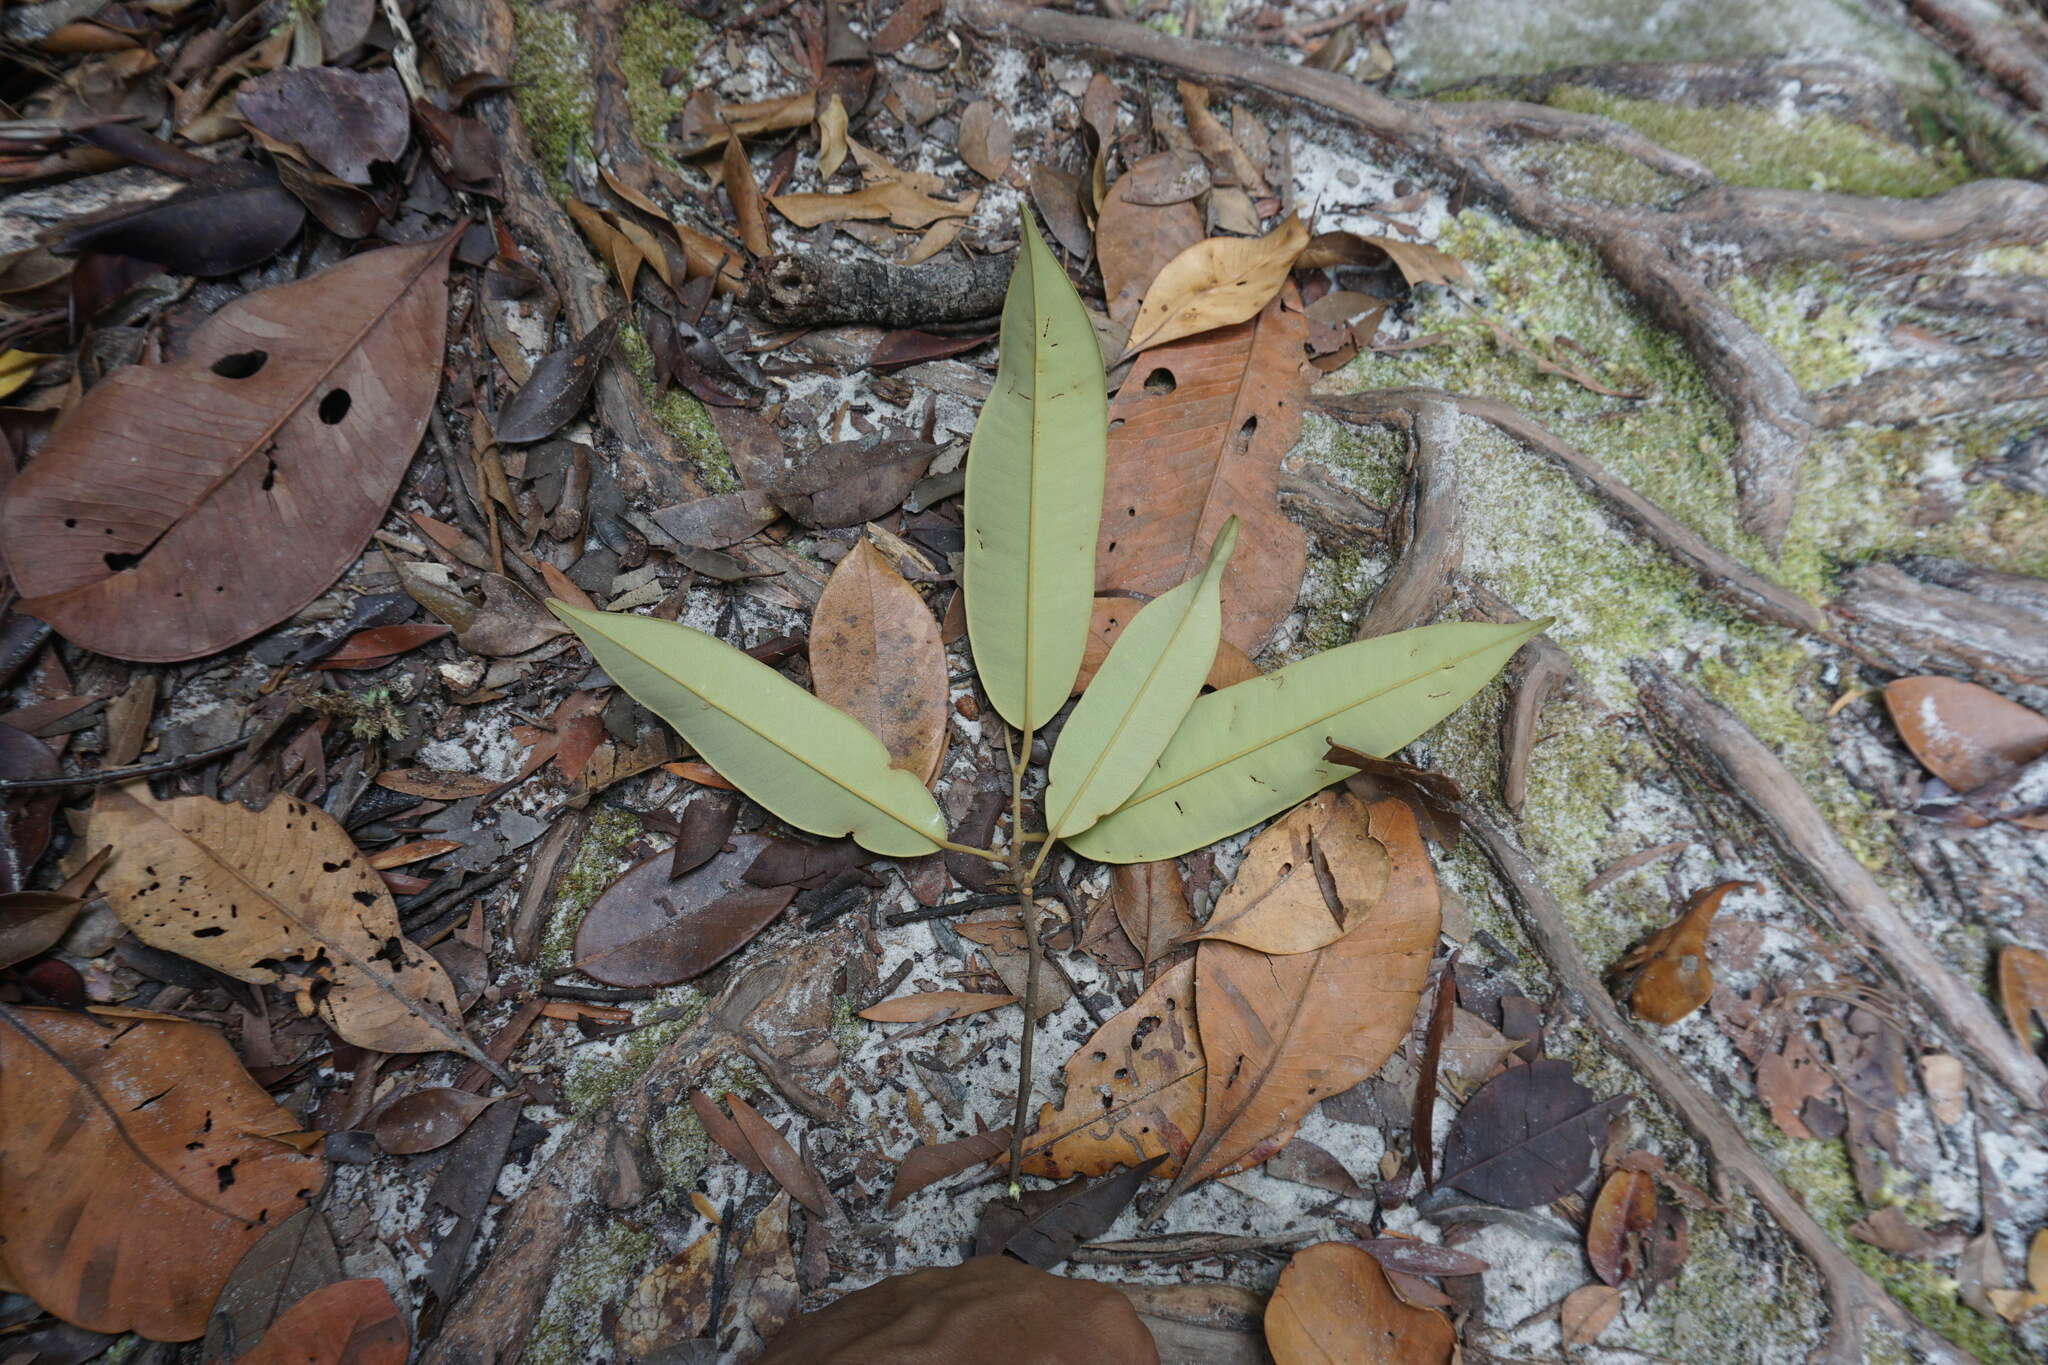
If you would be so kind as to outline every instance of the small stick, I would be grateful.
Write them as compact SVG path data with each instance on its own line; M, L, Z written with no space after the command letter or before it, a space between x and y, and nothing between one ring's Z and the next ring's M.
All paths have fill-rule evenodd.
M201 765L232 753L248 742L250 736L245 735L228 743L159 762L67 776L0 780L0 794L28 791L41 791L96 787L176 772Z

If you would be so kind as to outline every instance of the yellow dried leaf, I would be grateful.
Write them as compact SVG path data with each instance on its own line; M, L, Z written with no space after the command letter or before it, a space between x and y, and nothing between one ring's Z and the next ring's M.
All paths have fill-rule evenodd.
M1242 322L1258 314L1280 290L1307 241L1307 231L1295 214L1262 239L1210 238L1185 249L1157 273L1138 311L1124 358L1180 338Z

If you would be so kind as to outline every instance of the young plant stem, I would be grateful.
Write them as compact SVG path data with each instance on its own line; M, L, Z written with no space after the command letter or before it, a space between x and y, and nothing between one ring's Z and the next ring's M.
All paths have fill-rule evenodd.
M1012 771L1011 870L1027 952L1027 962L1016 1096L1009 1151L1009 1190L1012 1198L1018 1197L1023 1137L1029 1117L1033 1083L1038 990L1043 948L1039 941L1034 895L1035 871L1027 876L1022 868L1023 828L1023 771L1030 754L1031 730L1022 730L1017 748L1012 752L1005 730L1006 749ZM1052 847L1048 838L1043 849Z
M990 862L1004 862L1008 861L1003 855L994 851L961 844L946 839L934 840L944 851L974 856Z

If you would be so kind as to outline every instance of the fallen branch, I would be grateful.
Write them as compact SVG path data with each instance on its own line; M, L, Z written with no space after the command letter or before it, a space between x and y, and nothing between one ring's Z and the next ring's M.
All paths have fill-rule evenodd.
M2048 1109L2048 1067L2004 1027L1975 988L1958 977L1939 957L1925 934L1908 920L1865 867L1851 854L1799 781L1737 718L1685 683L1646 665L1637 671L1644 713L1675 741L1719 773L1719 785L1750 810L1784 852L1820 890L1840 925L1968 1051L2028 1109Z
M788 327L857 323L887 328L926 327L986 321L999 317L1015 256L981 256L965 260L945 257L912 267L817 253L776 255L760 263L750 274L745 306L768 323Z
M1017 9L995 0L952 0L955 18L986 36L1140 62L1190 79L1260 94L1334 118L1417 158L1447 184L1461 185L1540 233L1585 243L1656 319L1681 337L1729 414L1738 441L1731 458L1739 488L1742 524L1775 550L1791 518L1799 463L1814 435L1809 405L1780 356L1714 292L1711 282L1725 260L1741 260L1748 270L1791 261L1900 262L2048 237L2048 186L2018 181L1983 181L1925 199L1903 200L1722 186L1702 167L1613 120L1514 101L1434 102L1391 98L1338 74L1279 62L1240 47L1196 42L1137 25L1041 9ZM1697 191L1672 208L1617 206L1569 196L1518 164L1514 146L1537 140L1581 142L1606 147Z
M1718 1176L1739 1181L1812 1263L1822 1282L1831 1317L1828 1340L1814 1358L1835 1365L1859 1365L1866 1360L1865 1335L1871 1324L1882 1324L1906 1338L1935 1361L1957 1363L1976 1360L1917 1321L1836 1244L1730 1120L1720 1102L1701 1089L1661 1046L1624 1018L1581 953L1558 904L1523 853L1487 821L1467 814L1467 826L1507 887L1519 921L1569 997L1604 1041L1633 1067L1698 1140Z

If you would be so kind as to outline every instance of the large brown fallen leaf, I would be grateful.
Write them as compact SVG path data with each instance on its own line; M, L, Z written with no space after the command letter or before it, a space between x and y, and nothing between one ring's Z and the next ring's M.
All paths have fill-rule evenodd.
M1457 1338L1441 1311L1404 1304L1395 1293L1381 1265L1368 1252L1347 1243L1324 1241L1298 1251L1283 1271L1266 1308L1265 1335L1276 1365L1442 1365L1451 1360Z
M411 1346L405 1321L382 1281L372 1277L339 1281L316 1290L285 1310L252 1351L236 1358L235 1365L404 1365Z
M1146 203L1136 198L1158 175L1179 165L1180 154L1163 151L1139 162L1112 186L1103 205L1096 229L1096 250L1102 272L1108 317L1129 330L1155 277L1171 261L1204 238L1202 214L1188 201L1163 204Z
M836 566L814 610L808 647L815 695L863 723L889 749L891 764L930 784L943 760L950 707L946 659L938 623L916 589L898 573L865 536Z
M1388 887L1392 864L1388 850L1366 831L1366 808L1351 795L1325 790L1280 818L1254 838L1234 879L1218 901L1199 937L1204 940L1228 941L1269 954L1292 954L1320 948L1339 938L1377 903Z
M84 648L126 659L169 662L215 653L286 619L327 588L362 551L410 462L440 387L447 312L445 274L458 233L436 241L363 253L307 280L246 294L222 307L192 333L179 359L122 367L95 386L15 481L0 513L0 538L23 600L18 605Z
M1189 246L1158 270L1133 321L1125 357L1188 336L1245 321L1254 316L1279 294L1291 268L1307 243L1309 235L1297 216L1291 215L1278 228L1260 238L1216 237Z
M1376 266L1390 260L1410 285L1426 283L1448 286L1470 278L1462 262L1433 246L1392 236L1377 236L1338 231L1319 234L1309 241L1295 264L1304 269L1346 265Z
M781 913L797 893L794 886L758 887L745 884L745 872L770 844L758 834L737 834L728 841L731 852L719 852L681 878L671 878L674 856L666 851L638 863L603 892L579 927L575 943L575 967L595 979L614 986L643 987L674 984L702 974L749 942Z
M255 984L292 984L323 975L331 982L318 1002L322 1015L345 1041L384 1052L459 1051L478 1061L483 1056L463 1030L453 985L437 960L401 934L390 892L338 823L320 809L281 794L260 811L195 795L159 801L141 783L101 791L89 813L87 838L118 850L98 882L112 909L144 942Z
M1196 957L1196 1017L1205 1058L1207 1085L1203 1124L1167 1199L1220 1172L1278 1131L1292 1128L1321 1098L1341 1093L1377 1071L1406 1036L1414 1019L1440 925L1440 900L1435 875L1409 806L1389 799L1368 808L1368 830L1392 859L1386 893L1334 943L1313 951L1274 957L1224 941L1203 941Z
M49 1312L97 1333L133 1331L152 1340L183 1341L200 1337L213 1304L244 1251L322 1187L323 1162L276 1139L303 1126L255 1085L218 1032L201 1024L123 1011L109 1017L0 1006L0 1277L12 1280Z
M1224 522L1233 514L1241 519L1240 552L1232 557L1222 584L1223 639L1252 656L1294 608L1306 564L1306 533L1280 510L1276 493L1280 462L1298 435L1310 377L1302 359L1306 325L1302 316L1276 297L1254 320L1147 352L1139 358L1109 409L1108 463L1096 567L1097 593L1119 590L1157 597L1199 573Z
M1729 891L1755 885L1743 882L1724 882L1692 894L1679 919L1635 945L1611 968L1610 977L1615 995L1625 999L1638 1016L1658 1025L1672 1025L1695 1011L1712 996L1715 980L1708 954L1708 937L1720 905Z
M614 1334L617 1345L628 1357L639 1358L698 1337L709 1324L712 1279L718 1264L721 1233L716 1228L701 1235L681 1252L659 1264L642 1277L620 1307Z

